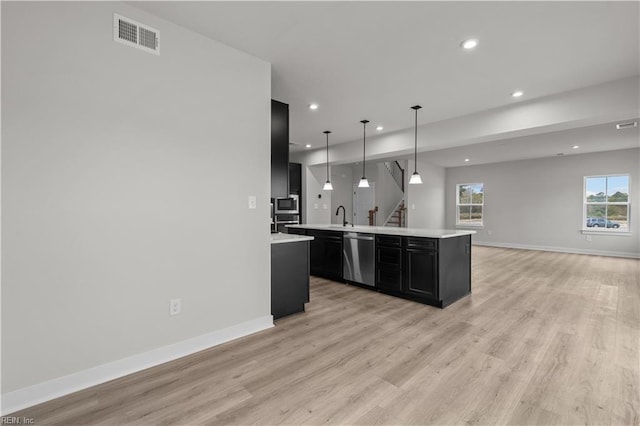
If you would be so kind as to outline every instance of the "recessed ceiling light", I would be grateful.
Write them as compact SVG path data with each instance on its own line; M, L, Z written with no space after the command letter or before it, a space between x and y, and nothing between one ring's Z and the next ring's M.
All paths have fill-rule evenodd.
M313 103L309 105L309 109L314 110L318 109L318 104L314 103Z
M461 47L466 50L471 50L478 46L479 41L476 39L466 39L468 40L464 40L461 44Z
M465 162L469 162L471 160L469 158L465 158L464 160Z
M517 98L523 96L523 92L521 91L516 91L511 94L512 97Z
M305 147L307 148L311 148L312 145L308 144L306 144Z
M577 149L581 147L578 145L574 145L573 144L572 149Z
M377 131L381 131L385 128L382 126L377 126L376 129Z

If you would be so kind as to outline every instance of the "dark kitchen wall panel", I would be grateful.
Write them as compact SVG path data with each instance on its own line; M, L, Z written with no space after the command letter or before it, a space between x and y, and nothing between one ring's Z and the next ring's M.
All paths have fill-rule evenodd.
M292 194L301 195L302 188L302 184L301 173L302 171L300 163L289 163L289 193Z
M289 195L289 182L288 178L289 172L289 105L272 99L271 104L271 197L284 197Z

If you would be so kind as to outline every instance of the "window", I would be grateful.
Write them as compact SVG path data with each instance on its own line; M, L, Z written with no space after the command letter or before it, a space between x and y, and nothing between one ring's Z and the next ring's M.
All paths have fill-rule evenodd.
M483 183L474 183L472 184L457 184L457 213L456 224L464 226L483 226L483 210L484 196Z
M590 230L617 232L629 232L629 208L630 204L629 195L629 175L608 175L604 176L589 176L584 178L584 225L583 229Z

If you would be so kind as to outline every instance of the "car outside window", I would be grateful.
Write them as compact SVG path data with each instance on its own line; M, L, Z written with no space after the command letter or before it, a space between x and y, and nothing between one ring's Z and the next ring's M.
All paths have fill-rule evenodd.
M607 232L629 232L629 208L630 204L629 193L629 183L630 179L628 174L616 175L590 176L584 177L583 213L584 211L583 229L587 230Z
M471 184L458 184L456 188L456 215L457 213L456 224L460 226L483 226L484 188L483 183L473 183Z

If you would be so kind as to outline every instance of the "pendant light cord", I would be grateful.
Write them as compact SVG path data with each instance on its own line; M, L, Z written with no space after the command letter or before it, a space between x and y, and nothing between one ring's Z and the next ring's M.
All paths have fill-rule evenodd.
M418 172L417 171L417 118L418 110L416 107L415 112L415 136L414 141L415 139L414 158L414 173Z
M370 121L366 120L362 120L361 123L363 123L363 169L362 178L365 178L365 168L366 148L366 124Z
M414 174L417 174L417 118L418 110L422 108L420 105L416 105L411 107L415 112L415 116L414 137Z
M363 123L363 170L362 177L365 177L365 162L366 154L365 156L366 148L366 123Z
M326 152L327 162L326 166L327 174L327 182L329 182L329 156L328 141L329 131L325 131L324 133L326 134Z

